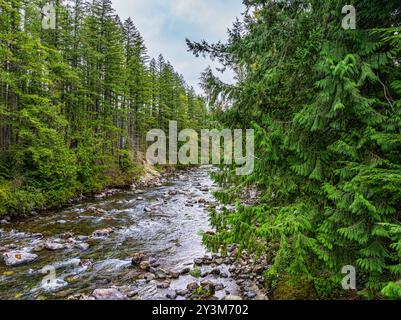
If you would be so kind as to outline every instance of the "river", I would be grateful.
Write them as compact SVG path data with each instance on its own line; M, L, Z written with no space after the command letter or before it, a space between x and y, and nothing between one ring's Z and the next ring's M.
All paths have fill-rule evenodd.
M22 220L0 225L0 253L15 252L29 253L37 256L33 262L11 267L0 261L0 299L93 299L92 293L98 289L102 298L120 292L125 299L188 299L187 285L201 280L213 282L213 298L221 299L228 295L236 296L241 295L237 283L230 275L230 260L220 261L217 266L211 259L209 265L198 267L194 266L194 260L204 257L210 257L202 244L200 232L210 230L207 207L216 204L210 192L215 188L209 176L208 167L176 173L163 185L140 190L119 191L108 197L86 200L62 210L43 213ZM133 255L137 261L137 266L132 260Z

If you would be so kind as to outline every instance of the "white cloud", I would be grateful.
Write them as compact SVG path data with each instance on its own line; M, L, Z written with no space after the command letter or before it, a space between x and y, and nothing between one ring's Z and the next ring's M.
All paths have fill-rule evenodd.
M188 52L185 42L186 37L195 40L205 39L212 42L226 39L226 31L240 14L243 8L240 0L125 0L112 0L117 13L124 19L131 16L144 38L150 55L155 58L160 52L170 61L178 72L183 74L188 83L193 86L200 92L198 84L200 74L211 62L200 58L196 58ZM228 74L223 77L227 81L232 81L232 76Z

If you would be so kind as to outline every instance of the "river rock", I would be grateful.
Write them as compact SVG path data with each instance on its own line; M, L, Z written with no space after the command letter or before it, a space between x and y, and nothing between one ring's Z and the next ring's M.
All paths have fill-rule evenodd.
M156 268L160 266L161 265L159 261L157 259L153 258L151 258L150 260L149 258L150 265L151 263L151 267Z
M200 274L201 278L204 278L208 276L210 272L206 269L202 269Z
M88 243L80 242L82 243L77 243L75 244L75 248L79 249L80 250L85 251L89 249L90 245Z
M152 273L146 273L143 275L143 279L144 279L148 282L152 281L156 279L156 276Z
M86 270L91 270L93 267L93 262L90 260L85 260L81 261L81 266Z
M226 287L221 283L219 283L215 285L215 291L220 291L224 289Z
M67 232L62 234L61 233L60 238L65 239L70 239L74 237L74 234L71 232Z
M45 245L44 245L47 250L51 251L55 251L64 249L64 245L60 243L54 242L46 242Z
M221 270L217 268L215 268L211 270L210 274L216 275L217 276L221 274Z
M166 294L166 296L167 298L172 300L176 299L177 295L175 291L171 290L169 290Z
M36 252L40 252L44 250L45 249L45 245L42 243L40 243L33 247L32 251L36 253Z
M229 295L225 297L224 300L236 301L243 300L241 297L234 295Z
M249 299L252 299L256 297L258 295L253 291L248 291L244 293L244 296Z
M155 274L156 278L162 280L167 278L167 272L162 269L156 269L151 271Z
M168 281L165 281L157 283L157 288L161 289L165 289L169 288L170 284L170 282Z
M89 237L88 236L84 236L80 235L82 236L77 236L76 240L79 241L85 241L89 240Z
M150 261L142 261L139 266L141 270L146 271L150 270L151 266L149 262Z
M190 291L183 289L178 289L177 291L176 289L176 294L179 296L185 296L190 293L188 292Z
M2 225L6 225L11 223L5 219L1 219L3 220L0 220L0 224Z
M186 267L184 268L179 271L180 275L185 275L189 273L190 273L191 269L190 267Z
M201 282L201 284L202 288L208 292L210 294L208 295L213 295L215 291L215 284L212 282L208 280L205 280Z
M189 283L187 286L187 289L191 292L192 292L199 288L201 286L196 282L191 282L193 283Z
M180 277L180 273L175 271L169 271L169 276L174 279L178 279Z
M116 289L113 288L109 289L96 289L92 294L93 297L97 300L124 300L125 298L125 296L119 291Z
M15 251L11 252L7 252L3 254L4 261L7 266L11 266L12 267L16 266L33 262L37 260L38 259L38 255L25 252L18 251Z
M113 229L111 228L104 228L106 229L101 229L94 231L92 235L94 236L92 237L108 237L112 232L113 234Z
M132 256L132 264L134 265L138 265L144 260L145 256L145 254L141 252L137 253L134 253Z
M89 213L98 214L102 214L106 213L106 211L102 209L98 208L97 208L94 206L90 206L86 208L86 211Z

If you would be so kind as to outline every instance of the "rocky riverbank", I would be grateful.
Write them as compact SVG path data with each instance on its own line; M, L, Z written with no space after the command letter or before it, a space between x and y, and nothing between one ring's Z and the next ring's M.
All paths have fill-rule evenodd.
M51 212L18 221L5 220L0 227L0 254L3 260L0 264L0 298L35 299L165 299L181 300L190 299L265 299L262 274L268 266L263 258L257 260L238 252L237 246L231 246L226 257L208 254L201 242L200 231L210 232L207 208L219 206L210 194L215 188L207 172L207 168L179 172L171 172L160 175L156 174L127 191L111 190L59 211Z

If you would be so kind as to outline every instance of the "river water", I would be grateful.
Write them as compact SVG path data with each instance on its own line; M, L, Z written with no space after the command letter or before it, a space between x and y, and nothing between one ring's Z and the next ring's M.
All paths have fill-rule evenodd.
M0 225L0 254L11 251L31 252L37 255L38 259L32 263L13 267L6 266L4 262L0 260L0 299L65 299L73 297L88 297L95 289L116 288L135 299L165 299L167 290L185 288L187 284L195 279L192 275L187 274L173 280L163 287L151 274L139 271L137 266L132 265L131 258L134 253L143 253L162 272L180 272L187 267L193 268L194 259L205 256L206 252L201 242L200 231L210 230L207 206L214 202L211 192L214 187L208 172L208 167L178 173L164 185L143 190L120 191L106 198L88 200L59 211L45 213L22 220ZM225 289L220 295L237 294L238 288L232 279L226 277L221 280ZM52 276L51 281L44 281L46 275ZM52 269L56 274L48 274Z

